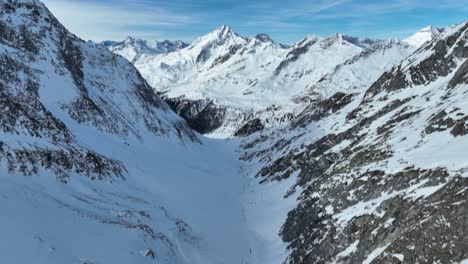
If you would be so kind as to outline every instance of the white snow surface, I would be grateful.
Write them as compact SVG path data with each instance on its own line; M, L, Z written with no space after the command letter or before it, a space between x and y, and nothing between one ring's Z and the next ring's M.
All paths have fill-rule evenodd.
M428 27L423 28L411 36L403 40L407 43L418 48L420 47L427 42L431 41L433 39L438 36L441 32L441 30L435 27L431 26L426 26Z
M279 216L277 206L272 199L281 197L281 192L255 189L261 187L256 183L249 184L248 179L239 172L240 162L234 151L235 145L215 140L204 140L203 144L181 145L167 139L155 138L142 143L135 141L124 144L117 138L106 136L94 136L97 132L83 128L79 134L85 142L93 146L93 150L124 162L128 171L126 179L113 184L92 181L79 175L74 175L72 181L65 185L58 183L53 175L43 170L36 176L8 175L6 168L1 168L0 185L1 201L0 234L10 239L2 239L0 243L1 260L7 263L153 263L153 259L143 256L142 252L151 248L156 254L157 263L176 263L205 264L214 263L279 263L286 255L285 247L277 234L282 219L292 206L281 209ZM152 240L144 236L136 225L145 225L153 229L157 237L166 237L167 241ZM267 260L263 260L270 254L276 254ZM270 207L264 207L265 203L271 203Z

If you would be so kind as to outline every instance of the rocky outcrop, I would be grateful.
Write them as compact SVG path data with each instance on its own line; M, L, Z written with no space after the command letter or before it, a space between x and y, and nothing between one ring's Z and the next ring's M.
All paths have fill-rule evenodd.
M234 136L239 137L243 137L248 136L252 134L262 130L265 128L262 122L259 118L257 118L248 122L237 131L234 135Z
M367 97L372 96L384 90L388 92L419 85L427 85L441 77L446 77L457 65L456 60L467 58L466 49L468 23L464 23L449 31L432 41L415 52L411 57L407 59L405 64L401 64L395 67L390 71L386 73L370 87L366 94ZM455 74L455 84L461 77L461 71ZM460 65L462 72L466 65ZM450 31L455 30L455 32Z
M226 113L226 109L223 108L216 105L212 102L204 100L199 100L195 101L189 100L182 98L166 98L165 99L168 104L172 109L175 112L187 121L191 128L198 132L202 134L207 134L214 131L222 126Z
M353 98L353 94L347 94L340 92L338 92L331 97L327 99L321 100L315 103L310 104L293 122L293 127L300 126L304 126L312 122L317 121L327 116L335 113L344 107L351 102Z

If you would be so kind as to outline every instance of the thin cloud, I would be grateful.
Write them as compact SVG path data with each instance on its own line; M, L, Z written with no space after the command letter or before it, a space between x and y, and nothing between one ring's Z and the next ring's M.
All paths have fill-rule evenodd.
M143 3L138 1L130 3L118 4L117 5L109 3L62 0L42 0L48 7L59 19L65 26L78 35L83 38L98 41L111 39L118 40L129 36L158 38L167 34L163 33L169 28L191 24L197 20L194 16L179 14L158 7L143 5Z
M252 36L260 32L270 34L272 38L284 43L290 43L297 41L310 34L329 35L337 32L360 36L379 37L405 37L416 30L429 24L440 26L462 22L466 17L466 0L392 0L384 1L362 0L298 0L294 1L272 0L194 0L190 1L180 0L135 0L131 1L119 0L44 0L55 15L72 31L83 38L98 41L107 39L120 40L129 35L147 39L181 39L189 42L196 37L206 33L222 24L228 24L241 35Z

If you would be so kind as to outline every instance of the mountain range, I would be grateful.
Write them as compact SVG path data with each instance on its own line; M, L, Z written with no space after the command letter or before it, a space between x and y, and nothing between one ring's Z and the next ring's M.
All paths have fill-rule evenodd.
M87 43L67 30L39 0L0 0L0 235L0 263L168 263L178 264L365 263L467 263L468 163L464 152L468 142L468 22L443 28L427 27L405 40L378 40L337 34L325 37L311 35L292 45L278 44L265 34L244 38L225 25L189 44L179 41L150 41L128 38L122 42Z
M187 120L198 132L221 138L254 132L253 127L272 127L289 120L304 110L306 105L313 101L319 100L331 95L340 90L361 90L370 85L380 74L412 53L423 43L435 37L436 28L424 29L404 41L394 40L374 40L366 38L357 38L338 34L327 37L309 36L300 41L289 46L276 43L264 33L254 37L243 37L233 31L230 27L224 25L188 45L167 53L151 52L149 48L139 48L143 40L109 46L110 50L130 60L148 81L164 98L176 112Z

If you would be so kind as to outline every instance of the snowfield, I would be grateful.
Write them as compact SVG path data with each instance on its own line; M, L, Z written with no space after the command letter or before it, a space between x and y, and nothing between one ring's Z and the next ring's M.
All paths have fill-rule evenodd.
M202 145L179 145L169 140L157 139L147 143L131 142L122 145L114 138L99 137L91 141L86 133L80 133L93 143L93 149L115 159L126 161L127 177L112 184L105 182L96 182L78 175L73 175L73 180L64 186L45 170L32 177L8 174L6 168L2 168L1 186L2 212L9 212L0 216L1 235L10 239L1 239L2 261L13 263L154 263L152 257L145 256L151 249L159 263L252 263L262 245L250 230L244 212L244 203L251 203L256 201L241 200L242 193L248 189L248 181L239 172L240 165L230 144L209 140L204 141ZM259 219L267 220L264 216Z

